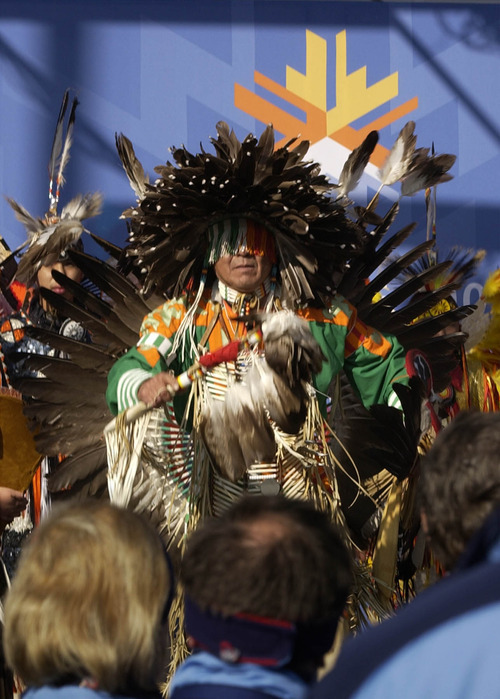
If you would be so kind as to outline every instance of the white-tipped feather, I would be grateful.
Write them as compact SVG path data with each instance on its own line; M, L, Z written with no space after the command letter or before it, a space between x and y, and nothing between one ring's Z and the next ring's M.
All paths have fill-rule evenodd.
M416 135L414 134L415 122L409 121L401 130L386 160L379 171L379 175L381 182L381 186L389 186L395 183L405 176L411 164L412 158L416 144Z

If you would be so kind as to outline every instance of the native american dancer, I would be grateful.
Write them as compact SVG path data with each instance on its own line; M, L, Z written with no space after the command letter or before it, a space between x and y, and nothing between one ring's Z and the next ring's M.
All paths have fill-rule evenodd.
M412 346L409 338L404 349L393 334L374 330L343 295L343 288L369 313L397 329L406 321L382 316L424 284L424 278L371 308L372 296L384 286L383 277L368 285L368 278L382 260L375 247L394 218L396 206L383 220L375 215L372 205L349 216L346 197L360 176L378 139L372 133L347 162L337 189L320 173L317 164L304 162L307 143L275 150L273 130L269 126L258 140L250 134L241 144L225 124L219 124L214 156L204 152L194 155L181 148L173 151L175 163L155 168L160 178L150 185L126 137L116 139L122 161L139 201L129 211L131 233L126 253L140 271L143 294L160 293L170 298L144 319L138 344L116 363L109 375L108 402L115 414L142 402L154 408L167 403L167 422L161 408L147 417L149 428L144 428L146 452L153 455L159 442L164 444L161 455L154 458L177 488L177 518L171 503L169 526L195 526L198 517L218 513L245 490L309 497L330 512L357 545L372 539L394 482L403 480L413 466L420 427L420 402L409 388L404 350ZM381 177L385 184L405 173L404 194L447 179L453 156L431 156L416 146L411 122L402 132ZM350 434L344 427L342 445L327 421L326 403L341 372L350 382L347 388L359 411ZM202 370L186 392L178 379L187 369L234 340L241 340L235 357ZM374 469L374 434L383 434L385 455ZM261 329L263 342L251 345L244 340L255 322ZM330 419L336 426L345 407L334 399ZM382 256L410 234L410 227L388 243ZM399 261L400 269L428 249L426 245ZM135 499L131 477L119 497ZM359 429L353 467L353 428ZM428 294L421 308L428 309Z

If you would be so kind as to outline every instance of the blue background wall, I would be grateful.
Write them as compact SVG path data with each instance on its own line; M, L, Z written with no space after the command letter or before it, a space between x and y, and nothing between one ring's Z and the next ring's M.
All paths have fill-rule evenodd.
M124 132L133 142L146 170L153 175L153 167L169 158L168 147L183 144L198 151L200 142L208 149L218 120L227 120L241 139L249 132L260 133L264 123L272 119L279 134L311 138L313 155L333 177L339 172L349 141L374 125L380 128L380 144L389 149L406 120L415 119L419 146L435 145L436 151L457 154L453 180L437 189L437 226L439 249L444 254L453 244L486 248L489 254L475 285L468 287L466 301L476 293L488 270L500 266L498 173L500 169L500 6L488 4L446 4L255 0L100 0L38 0L30 2L0 0L0 193L18 200L34 215L43 215L48 207L47 165L59 103L67 86L75 90L80 100L71 159L61 200L62 205L78 192L101 190L105 198L104 214L88 224L96 233L122 243L126 233L118 214L134 200L114 147L114 132ZM0 202L0 232L12 248L25 240L25 231L3 198ZM403 202L398 225L414 219L420 222L412 242L425 238L425 208L423 194ZM375 180L368 177L357 194L364 199L374 192ZM379 84L382 96L370 105L365 89ZM345 106L344 121L332 110ZM346 125L345 114L355 115Z

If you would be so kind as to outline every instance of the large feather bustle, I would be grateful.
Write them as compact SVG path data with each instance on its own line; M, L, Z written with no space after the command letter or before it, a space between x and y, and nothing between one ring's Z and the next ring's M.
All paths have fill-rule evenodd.
M419 243L403 254L395 251L407 240L416 224L408 226L384 240L384 236L394 219L399 204L395 204L378 226L367 235L367 242L361 254L355 258L339 281L339 290L356 308L360 319L385 334L394 334L406 350L418 348L427 355L439 390L444 388L451 382L451 373L459 366L460 357L456 350L466 342L467 332L455 333L453 341L438 347L433 340L435 334L456 323L462 323L474 310L474 306L462 306L451 311L442 318L438 316L430 316L429 311L460 289L480 264L483 254L469 251L452 251L448 258L438 264L434 251L435 243L431 240ZM385 294L377 299L376 295L382 290ZM421 321L413 322L422 315Z
M133 345L137 340L142 319L151 309L132 282L125 277L120 277L119 272L100 260L75 250L69 253L70 258L96 286L106 297L102 298L100 294L95 294L57 271L53 271L54 276L60 284L72 292L74 298L73 302L47 289L41 289L40 293L62 317L69 317L85 325L92 335L93 342L104 348L116 358L119 354Z
M474 275L485 257L485 250L478 250L466 249L456 246L450 249L444 259L439 254L438 250L430 248L428 254L422 256L413 263L408 265L402 275L401 281L410 278L414 278L423 272L433 268L440 262L449 264L441 272L425 285L426 290L431 291L453 283L457 283L461 286ZM433 248L436 246L431 240Z
M92 334L92 343L81 342L48 330L31 326L25 327L25 333L47 346L64 353L64 357L30 354L23 359L33 376L21 378L17 384L25 397L25 412L30 425L36 433L40 450L45 455L67 454L67 458L50 474L48 484L50 490L56 499L107 495L106 475L107 465L106 447L102 436L104 428L111 418L105 399L108 372L117 358L136 342L143 316L150 310L135 283L109 264L76 250L71 250L67 253L74 263L82 269L96 291L91 291L56 272L59 282L73 291L75 300L72 304L54 293L50 298L51 304L57 305L62 315L83 322Z
M130 234L127 254L136 258L145 271L145 294L154 289L159 293L174 295L180 292L179 279L198 285L208 245L207 229L209 225L224 218L245 216L261 223L273 233L278 241L278 255L283 254L286 258L279 266L282 277L285 299L291 306L317 299L319 292L326 293L324 280L328 280L332 291L333 270L342 270L347 261L360 249L362 233L357 224L348 218L343 207L329 195L335 186L320 172L319 164L303 161L308 148L308 142L292 142L274 151L274 130L269 125L258 140L250 133L241 143L225 123L221 122L217 126L218 137L212 140L216 155L203 151L193 155L183 147L172 149L174 164L169 162L154 169L159 176L156 182L141 189L138 204L123 213L130 218ZM142 172L129 141L119 135L117 141L122 161L135 190L137 177L132 171ZM318 279L324 284L318 289Z

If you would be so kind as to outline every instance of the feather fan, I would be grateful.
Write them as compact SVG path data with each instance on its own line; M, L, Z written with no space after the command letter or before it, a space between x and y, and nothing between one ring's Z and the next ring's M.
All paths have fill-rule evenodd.
M233 481L237 481L253 463L273 460L276 446L270 420L285 432L292 434L297 433L303 423L309 396L307 385L319 370L324 359L322 351L311 333L307 322L292 313L284 311L270 314L254 314L251 319L261 324L266 357L257 357L243 380L235 382L227 389L224 401L210 400L202 416L201 428L204 441L215 465L223 475ZM241 430L242 423L246 429Z

